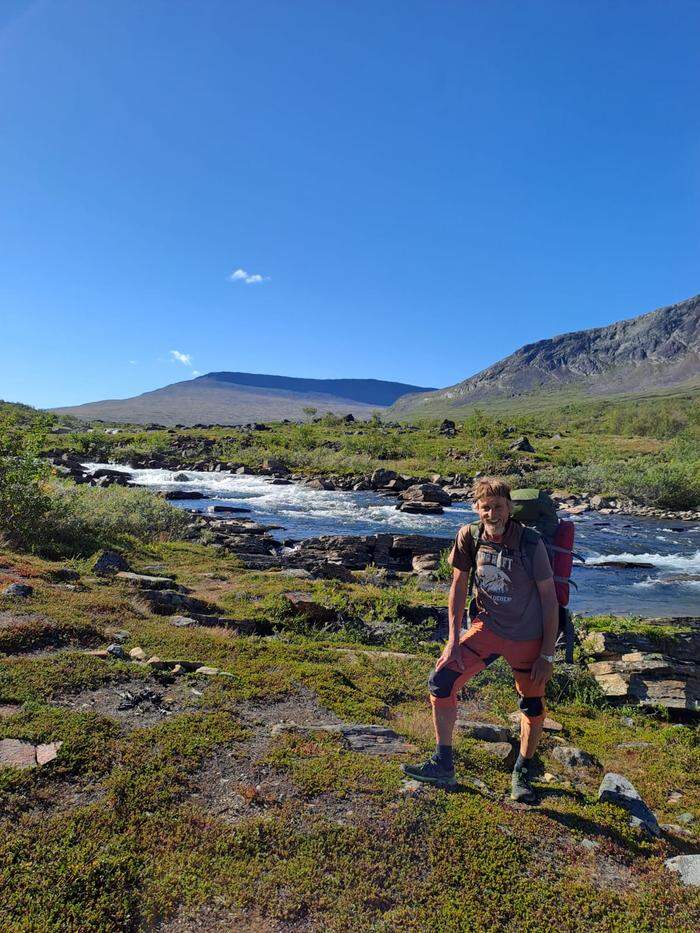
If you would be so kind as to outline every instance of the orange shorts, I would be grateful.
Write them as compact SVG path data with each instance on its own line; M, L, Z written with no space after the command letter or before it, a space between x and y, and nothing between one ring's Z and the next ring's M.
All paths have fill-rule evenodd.
M545 685L543 681L533 681L530 676L532 665L541 653L542 638L525 641L515 641L503 638L490 630L478 617L460 639L461 654L464 670L460 672L455 662L444 666L438 671L432 671L429 681L431 703L435 706L456 706L458 692L465 683L500 657L504 657L512 669L517 690L521 697L520 708L528 718L537 719L544 716L544 705L543 700Z

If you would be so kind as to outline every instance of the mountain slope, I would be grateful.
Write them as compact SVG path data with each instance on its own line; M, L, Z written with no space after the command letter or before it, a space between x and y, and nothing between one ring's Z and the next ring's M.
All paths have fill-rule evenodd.
M327 411L367 418L374 410L384 408L407 392L426 391L422 387L378 380L320 380L253 374L220 372L173 384L132 398L102 401L51 409L58 414L67 414L86 419L142 424L148 423L193 425L199 423L240 424L254 421L295 420L308 417L302 409L313 406L321 414Z
M403 396L389 411L400 416L430 414L484 404L584 393L588 396L611 396L700 384L700 295L685 301L604 327L565 334L524 346L509 356L456 385L433 392Z

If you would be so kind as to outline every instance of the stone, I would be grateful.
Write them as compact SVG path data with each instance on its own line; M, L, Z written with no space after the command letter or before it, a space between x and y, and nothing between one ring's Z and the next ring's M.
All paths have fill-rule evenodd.
M135 587L156 590L163 590L174 589L182 592L183 588L178 586L171 578L162 576L153 576L129 572L120 571L116 573L116 579Z
M194 673L202 675L210 676L214 676L222 673L218 668L207 666L202 666L197 668Z
M180 472L175 474L173 478L174 482L191 482L190 477L186 473Z
M534 453L535 451L529 440L526 436L522 436L510 444L508 449L512 451L530 452Z
M591 632L584 640L584 647L589 656L588 669L608 698L629 703L635 702L643 706L664 706L668 708L695 711L700 710L700 670L697 663L700 653L700 630L669 635L661 634L653 639L638 633Z
M181 615L187 612L204 614L211 611L211 607L204 601L194 597L188 596L174 590L162 590L140 589L138 595L138 600L147 604L151 612L158 615Z
M589 754L576 747L572 746L561 745L554 748L551 753L553 758L566 767L571 769L580 768L588 768L595 767L597 764L594 758Z
M21 704L9 703L11 704L0 704L0 720L8 718L13 715L21 709Z
M38 766L42 766L50 762L56 758L63 743L62 741L58 741L54 742L41 744L36 747L36 762Z
M368 754L380 756L387 756L417 751L416 747L404 739L393 730L383 725L369 724L338 724L314 723L301 725L293 722L277 723L270 732L273 736L286 731L323 732L340 735L351 749Z
M443 507L437 503L413 501L408 502L404 501L397 505L396 509L404 513L413 514L427 514L438 515L444 513Z
M112 638L114 642L118 644L122 644L130 638L130 633L125 630L119 630L112 633Z
M27 769L36 767L36 753L34 745L30 743L10 738L0 740L0 767L12 767L20 769Z
M412 559L412 569L414 573L423 573L436 571L439 567L440 561L440 554L426 554L414 555Z
M49 578L54 582L75 582L79 580L80 576L79 572L71 568L61 567L63 568L57 568L49 572Z
M691 854L676 856L665 860L664 864L670 870L679 874L681 882L687 886L700 887L700 854Z
M435 483L419 483L410 486L400 493L400 498L405 502L412 502L435 503L441 505L451 505L452 501L451 496L439 485Z
M510 770L513 766L517 757L517 752L515 746L509 742L491 741L479 742L479 748L484 752L498 761L505 769Z
M208 497L204 493L196 491L184 490L169 490L163 493L163 497L167 500L171 501L180 500L200 500Z
M684 812L677 817L677 822L683 825L687 825L695 821L695 817L693 813L689 812Z
M284 462L275 458L268 458L263 461L262 466L263 470L276 474L280 474L285 476L289 474L290 471Z
M318 490L333 491L337 487L330 481L323 478L315 478L306 482L305 485L308 488Z
M455 436L456 432L456 426L454 421L448 419L444 419L440 425L438 431L441 434L446 436L451 437Z
M129 651L129 656L132 660L137 661L146 661L146 654L144 650L140 646L136 646Z
M604 775L598 791L598 799L602 802L607 802L623 808L630 814L630 824L646 830L652 835L657 837L661 834L656 817L640 796L630 781L620 774L609 772Z
M194 618L186 617L181 615L177 615L172 617L170 621L174 626L179 627L187 627L198 624Z
M581 847L589 851L593 851L600 847L600 843L594 840L587 838L583 838L580 842Z
M591 508L595 510L599 510L602 508L608 508L610 505L610 501L600 495L593 495L589 500L589 504Z
M129 656L125 650L120 644L115 643L108 646L106 650L108 656L121 660L130 660Z
M95 574L102 576L110 575L122 571L129 571L129 565L122 555L115 551L105 550L99 556L93 565L92 569Z
M8 598L17 598L22 599L30 597L33 593L33 588L31 585L20 583L13 583L2 589L2 596Z
M458 718L456 725L460 732L471 738L488 742L508 742L511 737L509 729L503 726L472 720L462 719Z
M319 625L323 625L331 623L335 621L337 617L336 610L325 606L315 600L306 593L296 592L283 593L283 598L286 599L293 614L297 616Z
M372 473L369 482L373 488L385 486L391 481L398 478L398 474L392 470L379 468Z
M546 715L543 725L544 731L559 732L563 731L563 725L557 721ZM522 714L519 710L517 710L509 714L509 720L519 728Z

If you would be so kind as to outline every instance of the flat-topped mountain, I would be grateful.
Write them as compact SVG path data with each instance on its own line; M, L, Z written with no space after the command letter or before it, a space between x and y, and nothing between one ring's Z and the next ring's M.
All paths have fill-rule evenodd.
M330 411L340 414L352 413L355 417L368 418L376 409L385 409L406 393L432 391L424 387L372 379L308 379L270 375L233 372L216 372L166 386L131 398L100 401L52 409L55 413L72 415L88 420L97 419L105 421L141 424L158 423L163 425L209 423L234 425L257 421L296 420L309 418L305 408L316 408L319 414Z
M456 385L427 393L400 397L390 411L399 416L430 414L485 404L550 397L568 393L602 397L667 389L678 386L700 385L700 295L609 326L565 334L526 345L509 356Z

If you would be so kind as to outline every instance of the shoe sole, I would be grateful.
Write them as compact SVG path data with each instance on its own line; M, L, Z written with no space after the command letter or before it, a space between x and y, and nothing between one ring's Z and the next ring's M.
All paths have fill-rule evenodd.
M517 797L511 794L510 799L515 802L528 804L532 804L537 803L537 796L534 794L529 794L522 796Z

